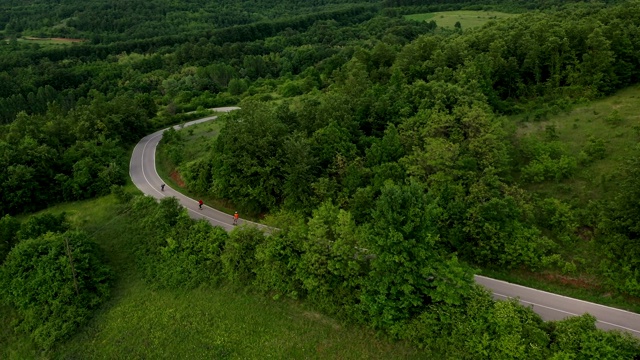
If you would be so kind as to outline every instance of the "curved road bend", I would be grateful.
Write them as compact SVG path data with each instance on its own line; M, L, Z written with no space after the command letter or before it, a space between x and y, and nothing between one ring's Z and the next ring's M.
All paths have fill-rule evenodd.
M161 138L163 133L167 128L148 135L141 139L134 149L130 163L130 175L133 182L143 193L158 199L166 197L173 197L177 198L182 206L187 209L190 216L195 219L206 219L214 225L222 227L228 231L230 231L234 228L232 216L223 212L212 208L206 205L200 211L197 201L186 196L166 185L164 191L161 191L160 185L164 183L156 171L155 158L156 148ZM174 126L174 129L178 130L184 127L216 119L217 115L205 118ZM237 225L250 224L261 227L266 226L240 218ZM227 112L238 109L237 107L226 107L213 109L218 112Z
M615 330L626 331L640 339L640 314L630 312L551 293L530 288L482 276L476 275L474 281L492 291L494 299L501 300L509 298L519 298L520 303L525 306L529 306L545 320L558 320L571 316L575 316L589 313L597 318L597 327L607 330ZM156 170L155 161L155 151L165 129L144 137L136 146L133 152L130 164L130 175L135 185L145 194L158 199L165 197L176 197L194 219L207 219L213 226L220 226L229 231L233 229L232 216L205 205L199 211L197 200L192 199L165 185L165 191L160 191L160 186L163 182ZM216 115L186 123L184 127L215 119ZM219 112L227 112L238 109L236 106L214 109ZM238 225L251 224L261 227L265 226L241 219ZM180 129L179 125L174 129Z

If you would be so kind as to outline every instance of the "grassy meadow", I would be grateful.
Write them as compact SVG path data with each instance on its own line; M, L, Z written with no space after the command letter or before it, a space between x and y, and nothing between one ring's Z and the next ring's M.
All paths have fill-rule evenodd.
M459 21L463 29L478 27L483 25L489 21L516 16L515 14L511 14L494 11L481 11L462 10L458 11L452 11L417 14L406 15L405 18L410 20L421 21L435 21L439 27L448 28L454 28L455 23Z

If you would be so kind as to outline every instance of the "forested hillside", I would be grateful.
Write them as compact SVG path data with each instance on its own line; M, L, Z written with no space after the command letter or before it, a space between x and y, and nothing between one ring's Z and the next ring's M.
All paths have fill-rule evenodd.
M140 276L150 286L165 289L231 284L307 302L329 315L401 338L435 356L448 353L451 358L502 358L597 357L616 352L624 359L640 355L637 342L630 338L596 331L591 317L547 324L514 302L496 303L472 283L471 273L480 268L593 277L605 290L640 297L638 150L624 149L622 167L615 172L615 195L575 201L544 190L596 168L605 155L606 140L596 131L585 133L586 145L577 152L566 151L566 135L545 121L612 94L640 81L640 2L636 0L595 3L556 1L417 2L277 1L262 2L68 1L0 2L0 28L7 40L0 42L0 238L6 289L0 296L25 319L24 329L38 346L48 349L71 334L107 296L111 270L102 266L90 235L45 219L31 234L14 217L62 203L112 194L121 200L120 211L131 218L132 250ZM229 235L188 219L174 203L132 198L119 187L127 182L128 154L134 143L151 131L206 114L208 108L238 104L242 109L227 116L216 139L198 139L209 144L198 158L185 158L183 132L169 132L161 145L165 160L177 169L190 192L210 196L282 229L268 238L254 230L240 229ZM83 310L64 321L36 323L28 309L48 301L32 302L22 288L38 289L20 258L47 259L66 256L65 265L74 263L69 241L86 263L96 262L96 273L81 267L83 284L78 288L75 270L60 276L60 292L81 294L82 286L100 288L99 296L78 305L71 302L52 305L58 311L68 308ZM438 26L437 16L426 22L407 20L402 14L462 9L507 11L518 14L474 28ZM612 127L638 123L631 111L610 107L602 121ZM66 45L31 43L26 37L78 37L87 41ZM542 135L523 136L522 123L544 123ZM51 262L33 260L53 275L65 271ZM571 248L589 249L595 256L577 259ZM631 136L625 146L638 143Z

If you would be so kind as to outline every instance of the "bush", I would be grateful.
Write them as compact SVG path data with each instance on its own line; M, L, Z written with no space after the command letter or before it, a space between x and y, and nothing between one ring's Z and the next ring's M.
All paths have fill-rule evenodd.
M0 291L4 300L17 309L21 319L18 328L27 332L38 346L48 349L57 341L68 337L91 316L92 311L105 301L109 294L111 272L99 258L97 245L90 240L86 233L75 231L69 231L63 234L48 233L42 237L22 241L13 248L0 271Z
M577 227L578 226L576 218L570 206L557 199L551 198L547 198L540 202L537 207L539 210L539 224L557 234L572 234Z
M606 155L606 151L605 140L596 138L593 136L589 136L587 145L585 147L584 152L588 155L590 159L595 160L600 159L604 159Z
M66 213L63 212L57 215L46 213L32 216L23 223L21 224L20 229L17 234L18 240L23 240L36 238L48 232L57 233L61 233L69 230L70 226L66 220Z
M428 305L422 313L398 329L398 337L408 340L424 349L430 358L458 359L548 359L548 337L542 328L542 320L531 309L520 306L516 300L504 301L492 301L486 290L477 287L467 295L464 305Z
M200 194L207 193L211 185L210 185L212 177L212 160L208 157L203 157L186 163L180 167L180 172L188 189Z
M620 125L623 121L624 120L617 110L615 110L604 119L606 123L614 127Z
M561 321L550 323L551 330L550 335L552 340L550 346L551 350L555 353L554 359L608 359L612 358L621 359L637 359L640 355L640 351L638 348L638 340L634 338L628 333L622 334L618 332L608 331L603 331L596 329L595 323L596 319L588 314L580 316L568 318Z
M245 285L250 283L255 279L256 257L256 247L264 241L264 234L258 229L254 227L240 227L233 230L225 243L224 251L221 257L223 267L223 271L228 280L232 282Z
M539 158L537 158L522 168L522 178L526 181L535 183L554 179L557 181L571 177L576 172L578 161L574 158L569 156L563 155L558 159L551 159L548 155L544 155Z
M215 284L221 279L222 267L220 256L223 250L223 246L229 237L221 227L212 227L206 220L194 221L184 211L180 216L177 223L171 230L167 236L165 245L159 248L152 259L147 264L147 279L151 281L153 285L162 288L193 288L203 284Z
M296 273L302 252L299 248L304 235L290 231L288 232L279 232L270 236L265 237L264 241L256 247L256 269L255 267L256 278L254 284L258 289L264 292L274 293L275 298L284 295L296 299L300 297L303 293L302 284L296 277Z

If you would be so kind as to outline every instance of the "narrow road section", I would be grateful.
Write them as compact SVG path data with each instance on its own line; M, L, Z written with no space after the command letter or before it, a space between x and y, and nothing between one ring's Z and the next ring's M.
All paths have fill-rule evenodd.
M640 338L640 314L630 312L518 285L482 276L476 275L475 281L488 289L493 293L494 299L501 300L509 298L518 298L522 305L530 307L546 321L560 320L570 316L576 316L588 313L597 318L597 327L607 330L616 330L625 331ZM205 205L199 210L197 199L191 199L166 185L163 192L160 186L164 183L156 171L155 158L156 148L165 129L144 137L136 146L133 152L130 164L130 175L134 183L144 194L159 199L166 197L174 197L178 199L181 205L187 209L191 217L195 219L207 219L212 225L222 227L228 231L234 228L232 216ZM173 126L176 130L199 123L216 119L215 116L189 122L183 125ZM214 108L218 112L227 112L240 109L236 107ZM263 225L240 219L238 225L247 224L265 228Z

